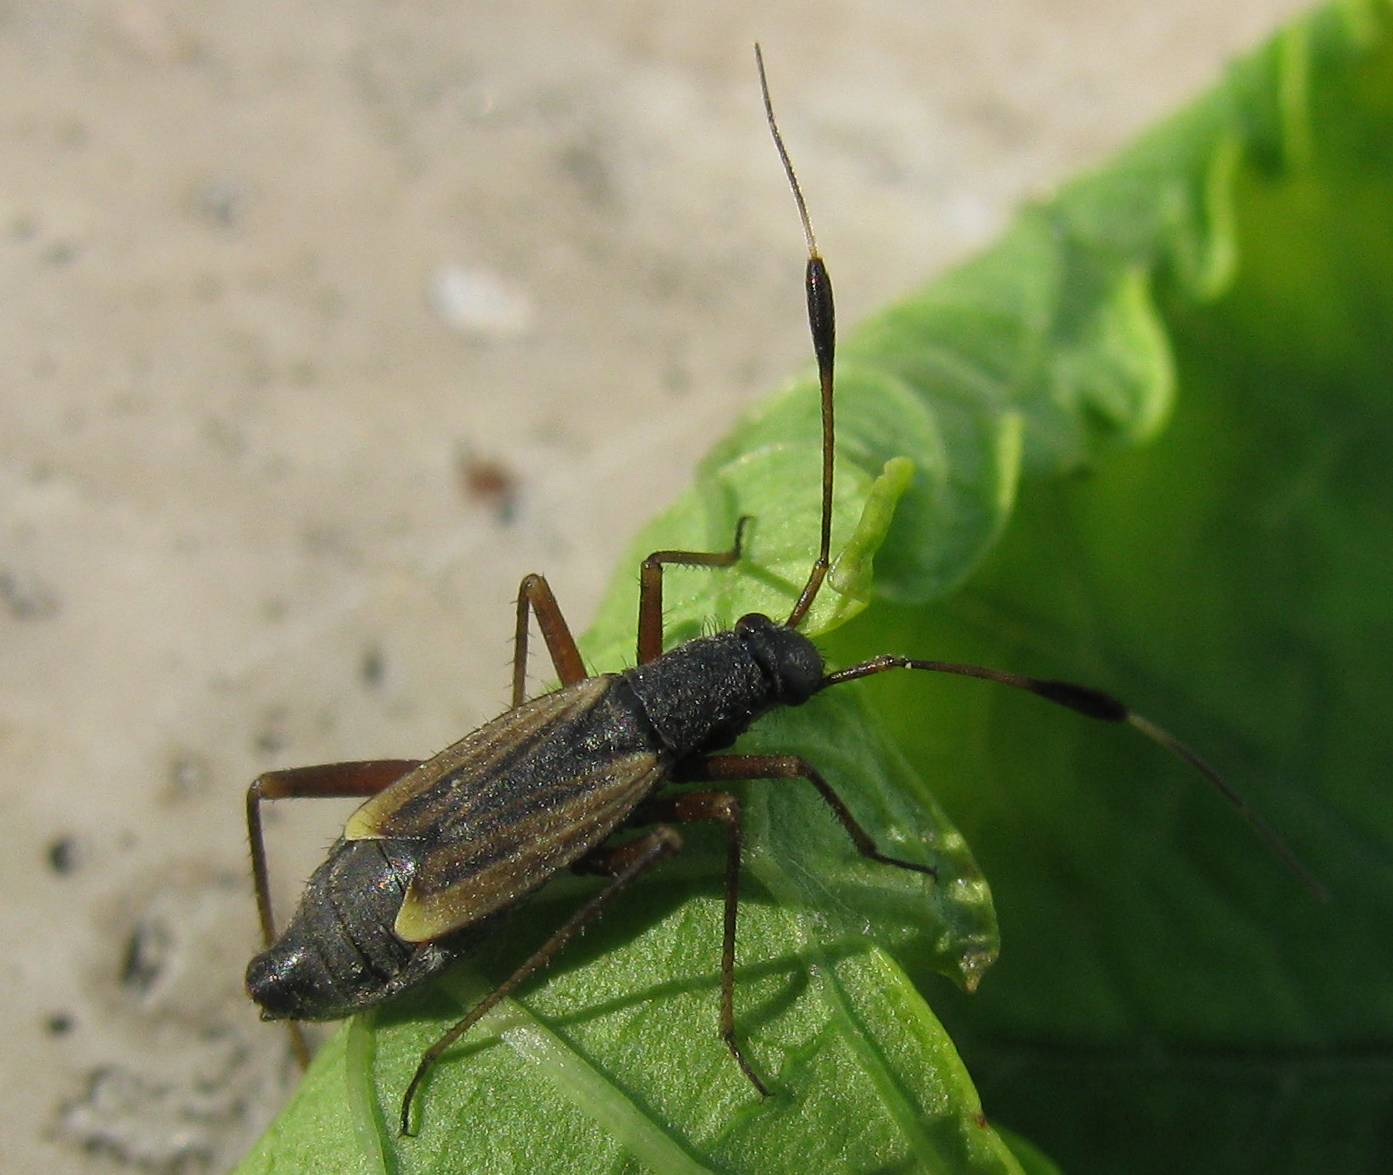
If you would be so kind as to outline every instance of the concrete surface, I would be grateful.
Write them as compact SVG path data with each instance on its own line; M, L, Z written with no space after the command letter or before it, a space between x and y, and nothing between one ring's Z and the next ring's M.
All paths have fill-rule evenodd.
M787 138L800 169L847 323L989 240L1020 201L1095 160L1217 76L1224 62L1302 6L1294 0L867 4L321 3L0 2L0 811L3 815L3 1169L196 1172L226 1168L268 1120L294 1080L282 1034L259 1024L240 987L255 941L240 803L248 779L267 766L432 752L504 705L511 601L522 572L544 570L579 628L634 527L681 487L693 462L753 397L806 359L799 228L762 123L749 43L762 38ZM276 813L271 831L283 905L334 833L337 804Z

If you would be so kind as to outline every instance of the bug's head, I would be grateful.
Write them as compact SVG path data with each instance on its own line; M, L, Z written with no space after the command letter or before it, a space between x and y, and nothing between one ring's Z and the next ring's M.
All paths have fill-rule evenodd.
M734 630L772 684L774 694L781 704L793 705L801 704L820 688L824 670L824 663L821 655L810 640L793 629L761 614L753 613L738 619Z

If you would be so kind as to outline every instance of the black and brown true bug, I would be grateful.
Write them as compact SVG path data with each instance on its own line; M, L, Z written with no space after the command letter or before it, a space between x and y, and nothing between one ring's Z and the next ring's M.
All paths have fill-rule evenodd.
M741 1048L735 1029L734 978L742 835L739 799L721 788L666 791L668 783L801 780L815 787L865 858L936 878L935 865L886 856L815 766L794 755L718 754L772 707L801 705L830 687L899 668L974 677L1023 690L1094 719L1127 723L1202 773L1313 890L1322 892L1278 836L1203 759L1162 729L1101 690L974 666L887 654L829 673L815 645L798 631L828 573L834 459L833 388L835 337L833 294L801 192L774 117L758 45L756 57L768 124L796 202L809 250L804 284L822 399L821 543L805 584L784 623L760 614L745 615L730 629L663 650L662 576L665 565L726 568L740 560L744 518L728 551L658 550L641 565L636 668L591 677L546 580L535 574L523 578L517 602L511 710L429 759L352 762L268 772L250 785L246 807L257 901L266 947L247 967L246 988L266 1019L288 1019L300 1060L308 1056L294 1021L337 1019L374 1006L424 982L468 953L498 918L565 869L599 874L610 878L505 980L426 1051L402 1098L401 1129L409 1134L412 1097L439 1056L486 1013L547 963L631 882L683 847L676 824L713 820L723 827L727 844L719 1032L737 1063L761 1096L769 1090ZM311 879L290 925L278 936L273 922L260 814L261 801L289 797L367 797ZM529 622L534 614L562 685L551 694L524 698ZM616 831L647 829L615 847L607 843Z

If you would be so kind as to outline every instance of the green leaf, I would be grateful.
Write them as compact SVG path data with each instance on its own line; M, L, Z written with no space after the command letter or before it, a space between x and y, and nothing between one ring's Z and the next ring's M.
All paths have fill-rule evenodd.
M1113 689L1216 759L1333 889L1335 902L1319 907L1194 777L1141 739L986 684L889 673L763 722L747 746L798 752L815 762L889 852L938 864L939 882L862 861L810 788L794 783L748 784L736 1023L776 1096L760 1104L717 1038L721 840L704 832L537 980L459 1043L424 1086L418 1139L395 1137L398 1103L421 1049L543 939L593 884L564 878L542 892L466 969L334 1037L243 1171L476 1171L523 1162L533 1171L1049 1170L1048 1159L983 1119L960 1049L989 1109L1077 1170L1375 1170L1386 1166L1393 1103L1393 809L1373 790L1393 756L1393 499L1385 466L1393 445L1388 324L1393 321L1393 37L1387 3L1325 8L1234 68L1220 88L1048 203L1028 210L995 248L860 328L841 345L835 550L850 549L809 619L833 665L887 650L991 664ZM633 658L636 562L653 548L724 549L742 513L755 517L742 564L727 571L673 570L666 579L669 644L753 610L785 616L806 575L818 513L817 393L805 378L752 414L708 458L691 493L636 540L584 646L605 670ZM982 872L992 879L1005 932L998 967L995 913Z

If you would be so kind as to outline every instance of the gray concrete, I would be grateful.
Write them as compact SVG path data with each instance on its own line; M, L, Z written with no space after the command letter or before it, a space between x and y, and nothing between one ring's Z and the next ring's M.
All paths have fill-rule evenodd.
M628 535L682 485L693 462L752 398L806 359L799 231L761 120L749 46L759 36L848 323L991 239L1018 203L1095 160L1218 75L1224 61L1301 7L1295 0L943 3L655 4L283 2L0 3L0 799L8 850L3 856L3 1164L6 1171L217 1171L236 1157L282 1101L292 1081L281 1034L258 1024L239 984L257 935L247 889L240 795L250 777L267 766L431 752L503 707L511 600L522 572L542 569L581 626ZM332 834L339 807L309 805L274 820L283 902ZM490 463L515 482L496 494Z

